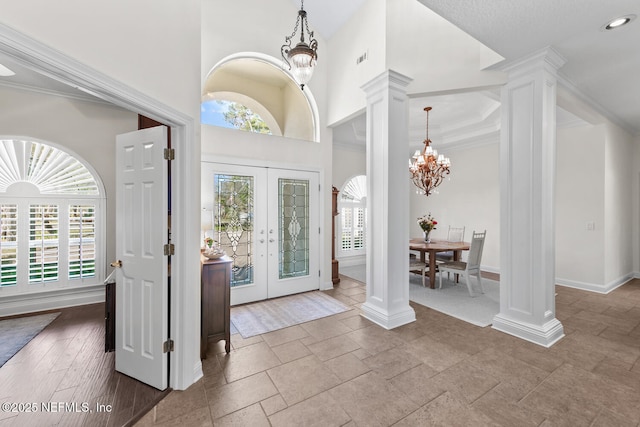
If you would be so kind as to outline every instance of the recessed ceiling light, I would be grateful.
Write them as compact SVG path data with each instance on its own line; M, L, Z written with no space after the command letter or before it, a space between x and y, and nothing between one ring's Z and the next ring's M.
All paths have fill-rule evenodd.
M636 18L636 15L624 15L626 16L619 17L612 20L608 23L603 26L603 29L607 30L611 30L619 28L629 23Z
M4 65L0 64L0 77L6 77L15 75L15 73Z

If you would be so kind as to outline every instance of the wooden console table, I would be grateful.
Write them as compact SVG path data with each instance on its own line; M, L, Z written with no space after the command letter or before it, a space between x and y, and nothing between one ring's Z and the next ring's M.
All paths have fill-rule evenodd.
M216 342L220 340L225 340L225 349L228 354L230 351L230 289L231 269L232 259L226 256L216 260L209 260L201 254L201 359L205 359L209 342Z

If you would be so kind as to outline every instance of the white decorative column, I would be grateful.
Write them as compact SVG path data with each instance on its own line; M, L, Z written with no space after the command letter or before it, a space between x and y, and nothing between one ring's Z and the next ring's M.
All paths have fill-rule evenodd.
M555 218L554 195L556 160L556 101L557 71L566 61L556 52L549 47L503 68L509 75L508 83L502 88L501 100L502 106L500 153L501 183L501 263L500 286L500 313L494 317L493 328L546 347L549 347L564 336L563 326L555 317Z
M408 136L408 98L405 90L411 79L393 71L389 70L362 86L367 98L366 122L367 218L366 251L366 302L362 305L363 316L389 330L415 320L415 313L409 304L409 248L409 186L408 159L410 154Z

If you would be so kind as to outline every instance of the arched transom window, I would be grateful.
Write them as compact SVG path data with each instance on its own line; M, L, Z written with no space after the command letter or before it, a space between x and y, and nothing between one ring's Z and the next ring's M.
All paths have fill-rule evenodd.
M9 138L0 140L0 245L1 265L0 295L29 292L98 283L102 279L103 261L102 239L103 209L103 187L97 176L76 156L46 143L23 139Z

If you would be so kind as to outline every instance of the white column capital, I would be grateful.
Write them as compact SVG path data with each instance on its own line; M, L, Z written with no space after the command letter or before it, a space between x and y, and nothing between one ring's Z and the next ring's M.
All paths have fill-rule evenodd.
M361 88L368 96L374 93L391 89L401 90L406 93L405 89L413 80L413 79L390 69L385 71L368 82L361 86Z
M561 68L566 63L566 59L552 47L546 47L530 54L524 57L520 58L500 64L495 69L508 73L510 79L520 75L525 75L541 69L541 68L555 75L557 74L557 70Z

